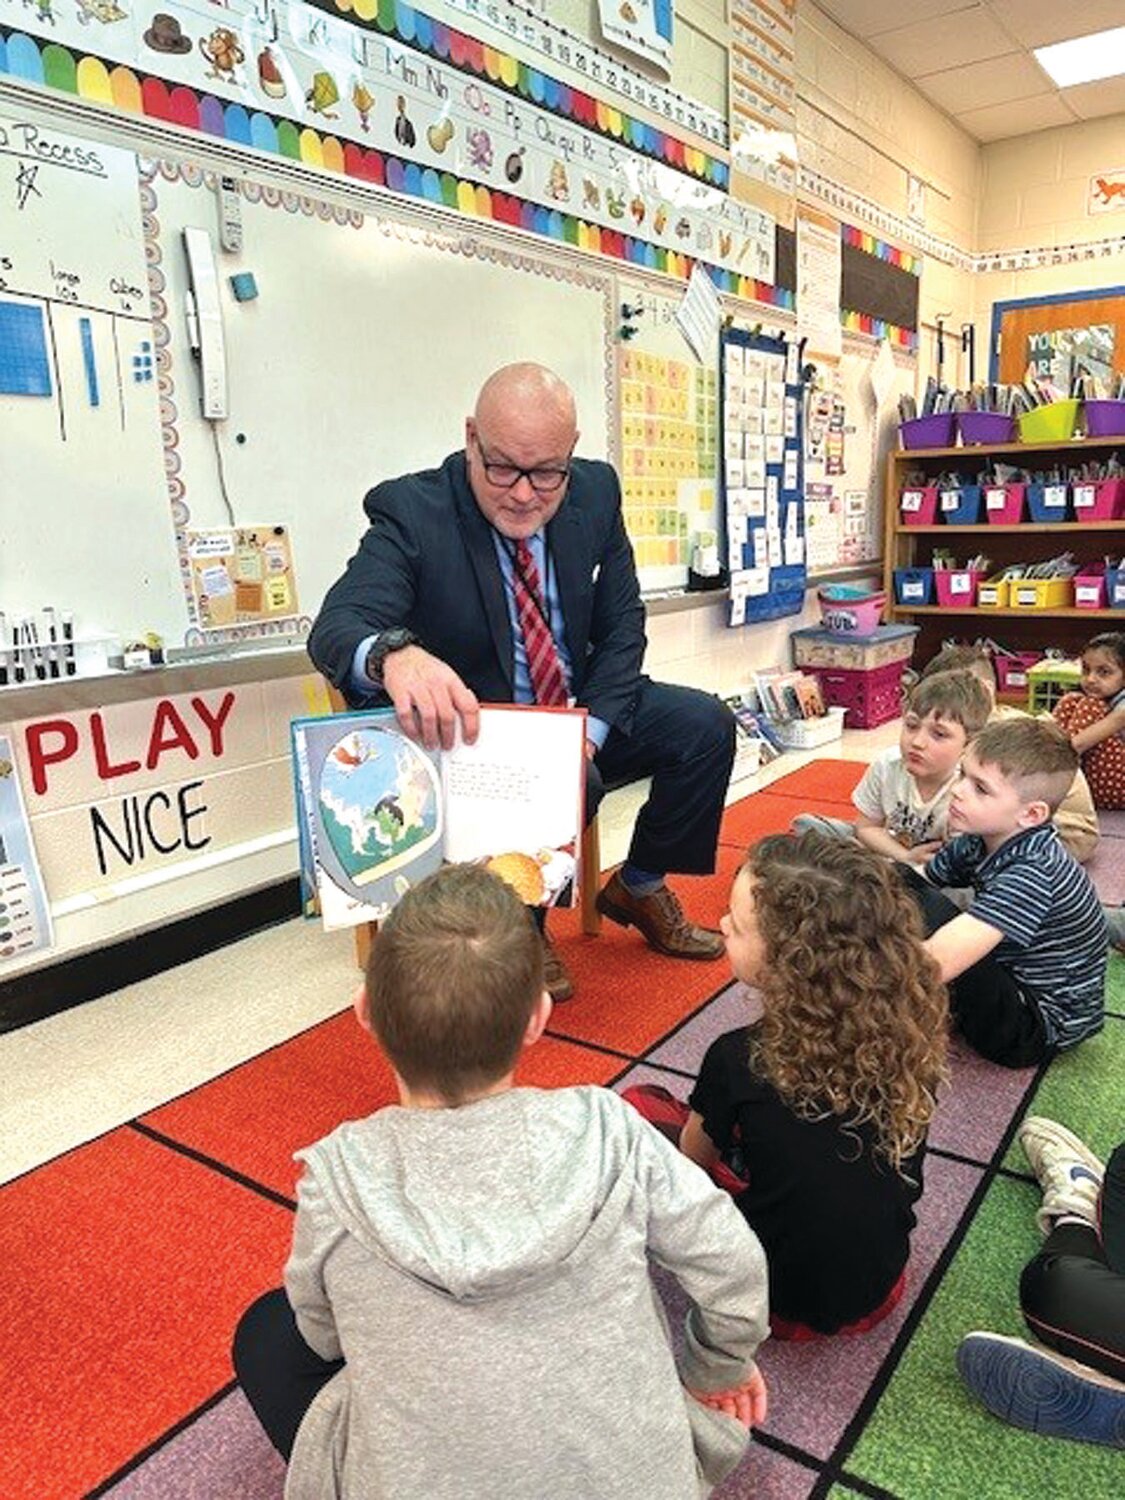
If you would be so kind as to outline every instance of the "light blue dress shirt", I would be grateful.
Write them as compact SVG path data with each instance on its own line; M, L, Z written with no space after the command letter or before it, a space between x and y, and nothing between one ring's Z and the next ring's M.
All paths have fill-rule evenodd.
M531 705L535 701L528 668L525 642L518 621L514 592L514 564L512 554L499 534L493 531L493 541L505 586L505 598L514 645L514 702ZM541 531L526 539L539 575L540 585L545 587L545 599L552 634L569 690L572 677L571 662L566 645L565 624L558 591L556 569L547 566L545 538ZM351 686L358 697L370 697L373 685L365 672L366 657L378 636L374 632L359 643L353 657ZM600 750L609 731L609 724L593 715L587 715L586 735Z

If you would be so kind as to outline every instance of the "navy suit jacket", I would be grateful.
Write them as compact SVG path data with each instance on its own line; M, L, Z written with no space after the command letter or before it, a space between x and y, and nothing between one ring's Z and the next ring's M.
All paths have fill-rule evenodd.
M349 682L355 650L365 635L393 626L408 626L426 649L450 665L483 702L513 700L514 646L502 575L490 527L469 488L464 451L449 456L439 468L386 481L367 493L364 504L370 525L343 576L329 590L308 641L314 665L346 696L353 697ZM629 734L645 646L644 615L631 547L623 526L619 483L611 465L598 461L574 459L565 499L545 531L559 594L572 670L572 691L578 703L622 733Z

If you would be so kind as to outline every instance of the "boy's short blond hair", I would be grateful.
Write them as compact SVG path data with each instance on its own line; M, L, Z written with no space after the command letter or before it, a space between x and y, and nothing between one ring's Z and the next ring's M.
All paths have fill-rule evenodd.
M427 878L403 897L379 931L371 950L366 977L367 1006L372 1029L400 1077L409 1087L434 1092L451 1105L461 1103L507 1075L516 1062L533 1009L543 990L543 942L525 908L509 885L480 866L450 865Z
M1050 718L1030 716L997 721L986 726L972 741L971 750L980 765L994 766L1016 789L1025 802L1040 800L1048 804L1053 815L1068 794L1079 766L1079 756L1064 731Z
M996 672L992 657L984 646L950 645L942 648L923 668L920 677L924 680L940 674L955 672L970 672L996 689Z
M984 729L993 707L991 697L978 676L970 671L963 670L938 673L928 677L924 675L915 685L907 697L906 710L922 719L931 714L960 725L969 739Z

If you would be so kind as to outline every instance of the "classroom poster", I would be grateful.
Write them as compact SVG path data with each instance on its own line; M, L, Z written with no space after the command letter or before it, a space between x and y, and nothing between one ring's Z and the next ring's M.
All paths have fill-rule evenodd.
M666 80L672 77L673 39L673 0L598 0L599 27L604 38L623 50L633 54L657 69Z
M0 963L18 957L23 958L34 951L49 949L53 944L50 913L32 838L10 740L0 735Z

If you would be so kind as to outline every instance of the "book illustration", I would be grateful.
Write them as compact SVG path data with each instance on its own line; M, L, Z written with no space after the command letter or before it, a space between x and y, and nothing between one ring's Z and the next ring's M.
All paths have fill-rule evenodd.
M303 908L332 928L383 919L406 891L446 861L483 862L505 879L528 905L574 904L585 768L583 711L482 707L479 739L471 746L459 742L452 750L428 752L402 733L392 711L369 711L298 720L292 727Z

